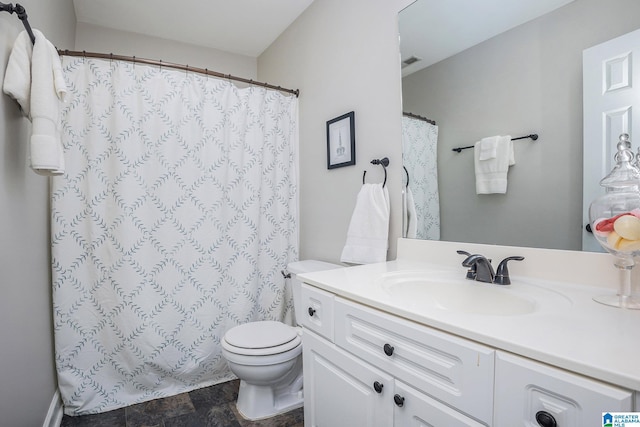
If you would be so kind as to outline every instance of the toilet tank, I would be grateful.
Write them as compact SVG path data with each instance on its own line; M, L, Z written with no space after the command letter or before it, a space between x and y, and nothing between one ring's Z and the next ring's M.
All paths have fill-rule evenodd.
M326 262L315 260L304 260L293 262L288 264L287 269L291 276L291 286L293 295L294 309L296 320L298 319L298 314L301 313L302 308L301 287L301 282L297 278L298 274L308 273L334 269L343 267L343 266Z

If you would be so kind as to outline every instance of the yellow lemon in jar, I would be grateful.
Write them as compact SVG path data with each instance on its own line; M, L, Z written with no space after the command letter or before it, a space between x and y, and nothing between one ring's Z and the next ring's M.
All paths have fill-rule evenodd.
M640 219L632 215L624 215L615 220L613 226L614 230L618 235L624 239L633 241L634 240L640 240Z

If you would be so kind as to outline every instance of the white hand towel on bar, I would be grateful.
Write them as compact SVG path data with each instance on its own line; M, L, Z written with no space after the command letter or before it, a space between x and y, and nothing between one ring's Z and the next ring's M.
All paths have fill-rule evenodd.
M60 137L60 102L65 100L67 90L63 75L61 63L56 49L44 36L40 31L33 29L36 41L34 46L25 30L20 33L14 44L6 70L3 89L5 93L17 100L23 112L32 122L32 134L30 140L30 160L32 169L37 173L44 175L60 175L64 173L64 159L62 143Z
M503 136L491 137L496 139L496 150L495 157L491 158L481 159L482 149L482 141L478 141L475 145L474 152L474 159L476 182L476 194L488 194L495 193L504 194L507 190L507 175L509 167L515 163L513 148L513 143L510 135Z
M365 183L358 194L354 210L348 230L346 242L341 257L341 262L360 264L382 262L386 261L388 241L390 209L388 189L381 184L371 184Z

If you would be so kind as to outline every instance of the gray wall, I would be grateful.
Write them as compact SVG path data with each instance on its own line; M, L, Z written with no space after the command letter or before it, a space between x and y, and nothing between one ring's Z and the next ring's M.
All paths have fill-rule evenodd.
M256 79L257 73L257 59L247 56L234 54L214 49L202 47L140 34L116 30L85 23L78 23L76 32L75 49L102 53L110 53L128 56L135 56L155 60L159 60L209 69L226 74L252 79Z
M640 3L636 0L577 0L554 12L521 26L403 79L403 109L436 120L439 127L438 173L440 189L442 240L581 250L582 215L582 50L640 27ZM515 137L535 132L541 136L537 142L521 141L515 142L516 165L508 173L508 191L506 195L476 195L472 149L458 154L450 150L454 147L471 145L484 136L509 134Z
M258 58L259 79L300 89L300 225L301 258L311 258L335 262L339 261L357 194L362 184L363 171L367 170L367 182L382 182L383 175L381 167L369 164L370 160L387 156L390 160L387 183L389 187L391 203L391 215L389 259L395 259L396 243L401 231L401 148L400 143L401 123L400 76L397 19L397 13L407 0L317 0ZM355 110L356 165L328 170L326 163L326 121Z
M0 99L0 127L2 135L0 159L0 274L2 278L0 284L0 424L7 426L23 426L30 427L42 425L57 387L54 367L50 275L50 253L48 199L48 178L34 174L27 165L27 147L30 130L30 123L21 116L14 101L3 95ZM71 0L21 0L20 4L26 8L32 27L39 29L58 47L73 48L76 18ZM4 76L5 68L13 42L23 27L16 15L0 13L0 76Z

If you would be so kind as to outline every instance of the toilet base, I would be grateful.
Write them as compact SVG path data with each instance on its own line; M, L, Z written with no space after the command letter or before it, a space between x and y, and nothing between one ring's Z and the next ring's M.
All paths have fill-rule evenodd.
M303 392L302 388L298 389L288 387L280 390L267 386L251 385L241 379L236 406L240 414L246 419L253 421L272 417L302 407L304 402Z

